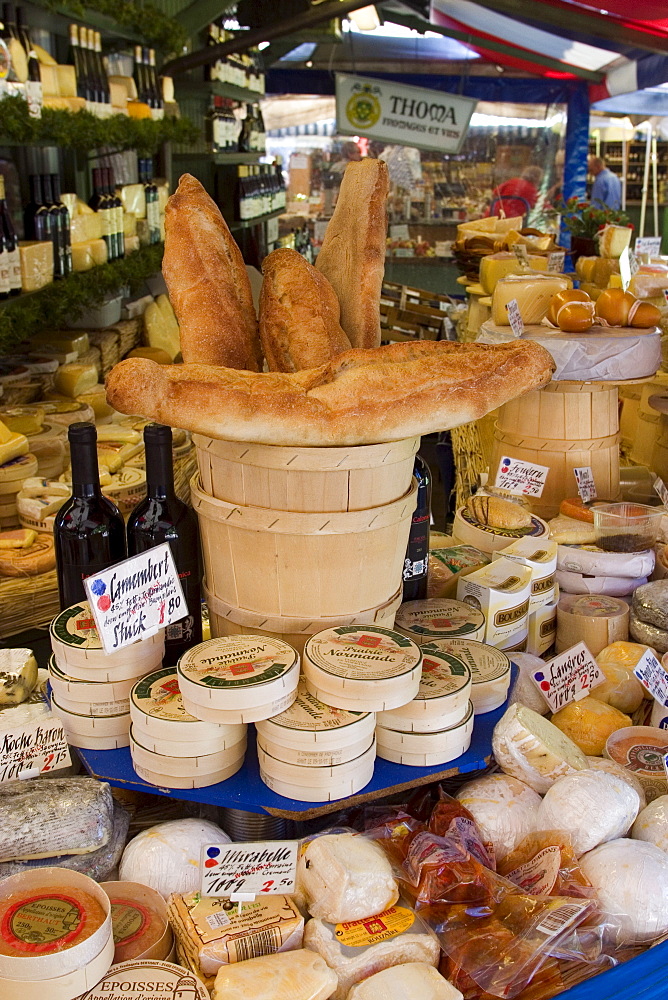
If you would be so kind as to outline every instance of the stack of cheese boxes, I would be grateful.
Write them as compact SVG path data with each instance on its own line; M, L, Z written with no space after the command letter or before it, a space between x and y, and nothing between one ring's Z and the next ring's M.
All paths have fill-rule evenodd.
M62 721L68 741L73 746L88 749L106 750L129 746L130 740L130 693L137 680L161 666L164 653L164 631L110 654L105 653L88 604L83 602L67 609L56 616L50 627L52 654L49 664L52 710Z

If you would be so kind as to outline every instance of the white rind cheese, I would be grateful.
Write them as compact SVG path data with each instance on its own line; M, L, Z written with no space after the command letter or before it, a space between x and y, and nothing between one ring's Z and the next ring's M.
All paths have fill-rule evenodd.
M300 949L295 951L281 952L223 966L217 974L211 1000L328 1000L337 987L337 976L320 956L309 950Z
M25 648L0 649L0 706L15 706L25 701L37 683L38 673L37 663L31 649Z
M606 922L610 924L616 945L630 945L648 942L668 932L668 856L653 844L627 839L620 839L599 846L580 859L581 868L598 893L598 903Z
M509 704L520 703L543 717L549 713L549 707L540 691L531 678L534 671L544 666L544 661L539 657L529 653L513 653L510 661L518 667L519 673L510 693Z
M554 829L566 830L571 836L574 850L579 856L592 850L600 844L623 837L628 831L636 818L640 807L640 795L620 778L604 772L586 769L559 779L546 793L536 812L534 829L547 831Z
M523 781L539 794L544 794L558 778L586 767L586 757L575 744L548 721L524 706L516 704L510 707L496 725L493 735L492 744L495 759L504 772Z
M557 569L591 576L632 578L648 577L655 567L655 553L651 549L635 553L631 552L609 552L601 549L594 545L566 545L560 544L557 553Z
M379 972L354 986L345 1000L410 1000L463 1000L463 994L457 989L432 966L422 963L413 962L400 965Z
M503 774L493 774L471 781L460 789L456 797L472 814L484 840L493 842L497 862L504 859L524 838L534 831L536 812L541 803L541 798L533 789L519 779Z
M647 584L648 577L640 577L596 576L561 570L556 570L556 581L563 593L578 595L588 594L615 597L625 597L631 595L640 586Z
M166 898L173 892L186 893L200 888L201 879L200 858L201 848L206 845L230 843L230 838L215 824L203 819L187 818L162 823L144 830L126 846L119 867L119 880L139 882L155 889Z
M357 835L342 833L317 837L308 843L298 860L297 879L300 893L305 897L311 915L333 923L354 921L370 917L392 906L397 900L399 895L389 862L380 847L372 841Z
M632 772L616 762L605 757L599 757L587 756L587 769L599 771L616 776L627 783L628 785L638 793L640 800L640 810L644 809L646 805L646 798L644 789L642 784L636 776Z
M631 835L633 839L651 843L668 854L668 794L655 799L640 812L632 828Z

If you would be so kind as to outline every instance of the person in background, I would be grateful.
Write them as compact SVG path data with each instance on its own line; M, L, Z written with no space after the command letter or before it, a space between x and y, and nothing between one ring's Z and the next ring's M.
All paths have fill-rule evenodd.
M494 189L489 213L490 215L510 217L527 215L537 202L540 184L543 176L543 169L536 165L528 165L522 172L521 176L512 178L499 185Z
M588 162L588 171L594 178L590 196L590 202L595 207L619 210L621 206L621 181L610 169L606 167L604 159L596 156L590 156Z

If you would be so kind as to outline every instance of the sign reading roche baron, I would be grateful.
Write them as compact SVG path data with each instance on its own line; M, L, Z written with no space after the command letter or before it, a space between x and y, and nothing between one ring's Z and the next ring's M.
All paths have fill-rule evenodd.
M435 90L409 86L385 80L344 74L336 74L336 124L338 134L359 135L391 143L450 153L459 153L477 102L472 99L453 95Z

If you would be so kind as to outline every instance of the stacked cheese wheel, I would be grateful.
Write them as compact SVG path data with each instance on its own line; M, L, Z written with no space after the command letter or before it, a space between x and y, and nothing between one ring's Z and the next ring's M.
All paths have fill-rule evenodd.
M178 685L176 670L167 666L151 673L133 685L130 698L130 713L132 721L130 744L133 764L139 776L153 784L176 788L195 788L207 786L225 780L242 767L246 749L246 725L241 723L222 725L198 720L186 711Z
M322 801L336 799L356 793L370 781L373 774L376 749L374 738L375 716L372 712L352 711L330 707L311 694L302 679L299 686L296 701L285 711L276 717L256 723L258 755L261 779L271 788L280 794L305 801Z
M411 601L401 605L395 619L395 630L410 638L419 645L429 643L435 639L457 637L479 640L484 639L485 619L481 611L464 602L439 598L425 600Z
M130 745L130 715L129 694L135 682L161 665L164 652L164 631L110 654L105 653L87 601L62 611L51 623L50 634L53 654L49 666L52 711L61 718L69 744L86 749L113 749Z
M0 466L0 529L13 528L19 524L17 505L17 497L22 488L23 482L28 478L36 475L38 467L37 460L34 455L28 453L16 455L5 460ZM0 439L0 459L4 450Z
M429 645L429 650L454 658L470 671L472 682L470 698L476 715L483 714L496 710L506 701L511 679L511 663L507 653L485 643L467 639L452 638L436 640Z
M655 564L655 553L651 549L639 552L614 552L601 549L594 545L574 545L561 544L558 546L556 579L562 592L573 594L592 594L616 597L625 597L631 595L639 587L646 584Z
M416 697L410 702L396 709L378 713L376 732L378 756L396 763L417 766L428 766L448 762L462 755L469 747L473 730L474 710L470 699L472 683L470 669L459 659L439 649L438 642L422 646L422 661L420 685Z

